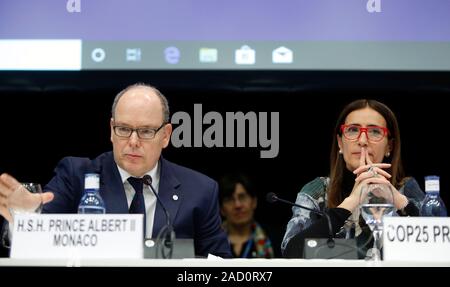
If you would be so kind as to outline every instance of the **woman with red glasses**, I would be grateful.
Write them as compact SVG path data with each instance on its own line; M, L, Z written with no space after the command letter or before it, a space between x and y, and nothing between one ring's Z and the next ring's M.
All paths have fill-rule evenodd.
M371 245L368 241L370 237L370 231L363 221L359 219L359 197L362 185L373 183L386 183L390 185L393 192L394 205L399 215L419 215L419 205L425 195L414 178L405 177L401 160L401 145L399 127L394 113L384 104L374 100L361 99L350 103L344 108L339 117L335 129L335 135L331 150L330 163L330 173L328 177L319 177L306 184L297 195L296 203L320 212L326 212L329 216L333 233L336 238L347 238L356 237L358 243L363 245L361 249ZM305 238L314 238L327 237L329 233L328 221L325 216L321 217L310 211L293 206L293 215L287 226L281 248L285 257L303 257L303 242ZM365 254L362 249L360 254Z

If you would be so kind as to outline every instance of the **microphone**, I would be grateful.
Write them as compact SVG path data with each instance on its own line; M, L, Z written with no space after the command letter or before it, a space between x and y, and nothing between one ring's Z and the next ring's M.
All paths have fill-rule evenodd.
M163 245L169 249L169 252L166 254L161 246L161 254L164 259L172 258L173 248L173 243L175 239L175 232L171 223L170 219L170 215L168 211L164 205L158 194L155 190L152 185L152 177L147 174L143 176L143 182L151 189L153 193L156 197L164 212L166 217L166 225L162 228L158 234L156 241L160 242L161 238L164 238Z
M279 198L275 193L271 192L266 195L266 199L269 203L273 203L278 201L281 202L307 210L312 212L320 216L324 216L326 218L328 225L328 235L327 246L332 249L335 245L335 241L333 237L333 233L332 228L331 221L328 214L327 213L312 209L308 207L303 206L287 200Z
M298 247L297 251L289 254L288 257L318 258L327 259L337 258L346 259L358 259L358 250L356 242L356 239L343 239L339 238L335 239L333 237L333 231L330 218L328 213L312 209L286 200L277 197L276 193L268 193L266 196L267 202L273 203L278 201L310 211L318 215L325 217L328 224L328 238L325 243L320 239L306 238L304 243Z

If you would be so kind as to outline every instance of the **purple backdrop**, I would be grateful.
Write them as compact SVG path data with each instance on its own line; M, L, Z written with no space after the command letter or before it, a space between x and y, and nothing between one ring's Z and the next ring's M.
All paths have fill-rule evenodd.
M381 13L369 13L366 9L367 0L184 0L79 0L81 4L81 13L69 13L66 9L67 0L0 0L0 38L7 39L30 38L74 38L88 40L285 40L357 40L444 41L450 41L450 0L381 0Z

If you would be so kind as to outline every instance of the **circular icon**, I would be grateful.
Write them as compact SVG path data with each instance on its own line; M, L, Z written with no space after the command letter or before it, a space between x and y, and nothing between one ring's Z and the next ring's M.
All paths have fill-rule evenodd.
M150 239L146 239L148 240L145 240L145 246L149 247L153 247L155 244L156 243L152 240Z
M313 248L317 246L317 241L315 240L308 240L307 245L308 247Z
M91 57L94 62L102 62L106 58L106 54L104 50L101 48L95 48L91 53Z
M171 46L172 47L167 47L164 51L165 59L167 63L172 64L176 64L179 62L181 54L179 49L177 47Z

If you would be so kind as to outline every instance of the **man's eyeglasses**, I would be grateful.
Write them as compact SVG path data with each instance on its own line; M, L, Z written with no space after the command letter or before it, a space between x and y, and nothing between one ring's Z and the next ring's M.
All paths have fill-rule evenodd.
M166 125L166 123L163 123L160 127L156 129L152 128L138 128L134 129L129 127L116 125L113 128L115 135L122 138L129 138L135 130L140 139L149 140L154 138L156 134L160 129Z
M354 140L358 140L363 132L365 132L367 137L369 141L376 142L381 141L389 132L388 128L377 126L370 126L366 128L356 125L341 125L341 131L344 137L349 140L354 141Z

